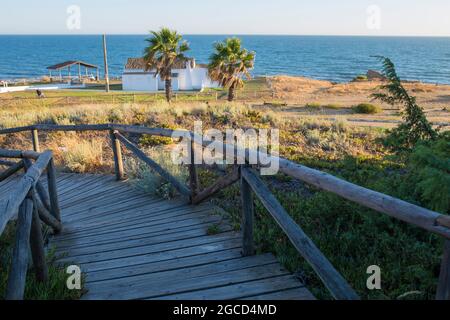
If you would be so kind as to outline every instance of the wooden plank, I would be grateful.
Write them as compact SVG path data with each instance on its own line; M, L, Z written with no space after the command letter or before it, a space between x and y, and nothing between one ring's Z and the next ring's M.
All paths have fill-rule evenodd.
M20 179L14 189L14 192L10 192L7 198L0 200L0 210L3 214L0 215L0 234L2 234L7 223L13 216L17 214L20 205L27 195L31 188L35 185L48 163L52 156L52 152L44 152L38 159L32 167L28 169L26 174Z
M305 288L301 286L301 283L291 275L284 275L261 280L251 281L243 283L215 288L165 296L157 299L162 300L227 300L244 299L249 296L253 295L260 296L266 294L273 298L269 300L286 300L287 295L282 293L286 290L293 290L290 294L291 301L294 296L296 300L315 300L314 296ZM273 295L274 291L277 295Z
M192 224L176 228L171 228L163 230L155 231L151 233L134 234L123 238L109 239L99 239L92 241L85 241L84 243L80 243L77 239L70 240L65 243L56 242L54 238L50 240L51 245L57 248L61 252L66 252L69 250L80 248L88 248L94 246L110 245L112 246L116 244L120 243L124 241L131 241L143 239L148 238L150 235L154 237L174 234L186 232L198 229L202 229L207 230L212 223L210 220L205 222ZM217 219L212 221L218 221Z
M33 129L32 131L31 129L32 138L33 150L36 152L40 152L39 140L38 131L37 129Z
M152 227L171 223L174 227L178 222L182 222L188 220L198 220L211 217L211 213L210 209L204 209L200 208L194 211L190 208L181 208L176 211L175 210L173 215L157 217L153 219L151 218L138 224L132 222L127 224L113 225L109 227L104 227L99 230L97 229L82 231L79 228L72 232L71 225L65 225L65 233L61 235L60 240L66 240L72 238L79 238L90 236L102 235L110 233L132 230L136 230L147 227Z
M133 290L134 287L139 287L144 283L152 286L153 283L161 281L161 279L167 279L165 283L184 281L200 277L217 275L219 277L223 273L241 270L254 267L270 265L277 265L276 259L271 254L255 257L250 257L214 262L202 265L171 270L165 270L158 272L151 273L119 278L95 283L90 283L87 285L87 289L94 292L97 295L103 293L107 293L113 288L128 291Z
M247 297L240 300L261 300L265 301L276 300L317 300L306 288L299 287L301 288L289 289L275 292L271 293L254 296Z
M177 248L183 248L192 247L201 244L224 240L230 240L238 237L232 232L227 232L213 236L202 236L186 240L181 240L138 247L134 247L116 250L108 252L101 252L73 257L67 256L57 261L62 262L75 262L78 264L91 264L91 263L107 261L120 264L122 258L145 255L169 250Z
M44 282L48 281L48 268L46 262L44 247L44 244L41 227L41 222L39 218L38 211L36 207L36 201L34 200L33 208L32 221L30 236L30 246L33 263L34 269L36 276L36 280L40 282Z
M198 212L204 212L202 211L192 211L192 209L184 206L172 207L167 208L167 204L162 203L160 206L154 205L151 209L151 214L148 210L131 212L127 210L123 211L123 216L118 215L114 216L109 215L102 221L98 219L96 220L89 220L89 222L83 221L76 223L66 224L70 227L68 232L66 234L82 232L89 232L95 230L101 230L119 227L138 225L141 223L151 222L174 217L184 217L188 214L192 214ZM88 225L88 227L83 228L83 225Z
M235 249L231 249L215 252L210 252L203 254L178 258L133 266L128 266L120 269L120 274L117 269L106 270L99 272L93 272L89 273L86 279L86 283L89 283L128 277L136 276L140 275L173 270L203 265L211 263L237 259L241 257L241 253L239 248Z
M145 299L158 298L173 294L187 292L221 286L230 285L268 278L277 276L286 275L286 271L280 269L276 263L272 265L266 265L238 270L219 274L208 275L185 279L176 279L172 282L171 279L161 279L150 284L144 283L139 284L130 288L116 287L112 287L104 292L100 293L92 292L86 294L82 299L116 299L120 300L127 299Z
M238 238L231 237L218 239L205 237L202 241L197 241L197 244L190 246L185 245L178 247L173 247L164 251L156 250L150 253L131 256L118 259L92 262L82 264L82 270L87 273L96 271L122 268L128 266L137 265L159 261L162 259L166 260L176 258L174 257L189 256L193 255L193 252L213 252L226 249L240 247L240 244L237 244Z
M190 155L190 164L188 165L189 169L189 178L191 194L191 198L193 199L197 196L200 185L199 182L197 171L195 160L195 147L194 143L191 139L190 142L190 146L189 151Z
M242 217L242 226L243 252L242 252L243 256L251 256L255 254L254 239L254 207L252 191L250 186L248 182L242 176L240 181L241 187L241 195Z
M151 167L154 170L162 177L173 185L179 193L186 196L190 196L191 194L190 190L164 169L161 166L151 159L135 145L119 133L115 133L116 137L131 151L141 160Z
M23 161L19 161L4 171L0 173L0 182L4 181L5 180L9 177L13 175L19 171L24 168L24 163Z
M13 150L1 149L0 147L0 157L9 158L15 158L19 159L22 158L37 159L42 154L32 151L27 151Z
M193 197L192 203L194 204L198 204L208 199L213 196L217 193L233 184L239 180L239 171L238 167L235 167L232 172L228 175L217 180L215 183L198 194L197 196Z
M26 277L28 268L29 248L30 234L33 209L33 202L29 199L25 199L20 208L17 223L17 230L10 271L8 277L8 282L6 296L6 300L23 300L26 281Z
M51 215L58 221L61 221L61 215L59 203L58 191L57 184L56 169L53 158L49 161L49 163L47 169L48 187L49 191L50 205L50 211Z
M39 198L35 195L34 195L36 202L39 217L43 223L44 223L52 228L55 234L59 234L62 230L62 225L60 221L59 221L53 216L47 210L44 206Z
M270 191L258 177L253 172L246 168L242 168L241 174L251 187L259 199L288 237L293 245L302 256L311 266L335 299L343 300L348 300L360 299L356 293L347 282L336 270L329 261L315 245L312 241L284 209Z
M436 297L436 300L450 300L450 240L445 241L444 249L441 266Z
M207 225L203 225L199 228L197 227L183 232L171 233L163 235L151 235L135 240L126 240L119 242L102 244L98 244L82 247L70 246L69 248L61 249L57 248L56 253L61 254L66 253L66 257L74 257L84 255L109 252L119 250L161 244L172 241L187 240L203 236L207 236ZM233 231L230 226L223 226L217 234Z
M110 129L110 137L113 153L115 169L116 176L116 180L120 181L124 179L124 171L122 154L120 142L116 137L114 131Z

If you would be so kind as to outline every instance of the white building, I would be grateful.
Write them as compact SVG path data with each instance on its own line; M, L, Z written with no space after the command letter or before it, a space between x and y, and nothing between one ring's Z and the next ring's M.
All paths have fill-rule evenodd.
M198 90L200 91L206 88L215 88L219 87L218 83L214 82L209 78L207 65L200 64L196 64L195 59L190 59L187 61L180 61L175 63L175 66L172 71L172 87L174 91L191 91ZM155 77L156 72L153 70L145 71L145 63L143 58L129 58L122 76L123 91L143 91L154 92L166 89L165 88L165 83L159 75Z

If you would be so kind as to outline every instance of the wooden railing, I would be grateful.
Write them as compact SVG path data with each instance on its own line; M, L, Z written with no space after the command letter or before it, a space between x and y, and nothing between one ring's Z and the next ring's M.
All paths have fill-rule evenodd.
M41 221L51 227L56 234L62 230L56 183L56 173L51 150L41 153L26 151L20 151L0 149L0 158L19 159L19 161L2 160L1 165L6 165L7 169L0 174L0 183L23 169L26 173L19 178L7 195L0 195L0 237L8 222L17 216L15 245L13 251L10 271L8 277L6 299L15 300L23 299L28 268L28 256L30 250L37 280L43 282L48 281L48 268L46 263ZM47 181L48 189L45 189L40 179L46 169L47 173Z
M293 220L254 170L248 165L235 165L231 173L223 177L204 190L199 190L197 167L192 161L189 165L189 186L179 181L126 138L123 134L143 134L171 138L176 131L167 129L111 124L99 125L38 125L0 130L0 134L6 134L29 131L31 135L35 151L39 150L38 131L109 131L114 155L116 176L118 180L124 179L125 175L122 160L122 145L174 186L181 195L188 196L192 204L198 204L210 198L223 189L239 181L242 200L242 217L243 255L247 256L255 254L253 235L254 221L253 194L255 194L289 239L300 254L311 266L335 299L359 299L358 295L315 245L298 224ZM445 238L444 251L436 298L440 300L450 299L450 217L348 182L326 173L300 165L279 157L272 157L254 150L244 150L223 144L224 150L233 150L245 155L246 160L265 158L279 163L279 169L282 173L361 205L441 236ZM190 140L190 158L194 159L195 146L200 141L200 148L208 146L212 141L206 141L190 131L183 131L183 135ZM257 166L262 165L259 161Z

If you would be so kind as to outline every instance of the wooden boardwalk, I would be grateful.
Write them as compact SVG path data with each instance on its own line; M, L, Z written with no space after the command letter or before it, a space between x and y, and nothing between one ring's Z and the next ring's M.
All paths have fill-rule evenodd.
M210 300L233 299L294 299L301 300L314 299L311 293L292 275L281 267L272 254L249 257L241 257L242 237L234 231L209 203L193 206L183 201L170 201L158 199L138 191L126 182L116 182L113 176L65 174L58 176L58 190L64 229L61 234L50 239L49 247L54 247L61 263L78 265L86 276L85 287L88 291L82 299L206 299ZM0 185L0 192L5 192L14 184L9 180Z

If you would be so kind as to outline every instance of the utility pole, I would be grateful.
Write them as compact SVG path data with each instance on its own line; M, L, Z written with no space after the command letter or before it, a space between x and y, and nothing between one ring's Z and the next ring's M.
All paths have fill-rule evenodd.
M105 74L105 86L106 92L109 92L110 90L109 79L108 64L107 53L106 38L106 34L104 34L103 37L103 46L104 56Z

